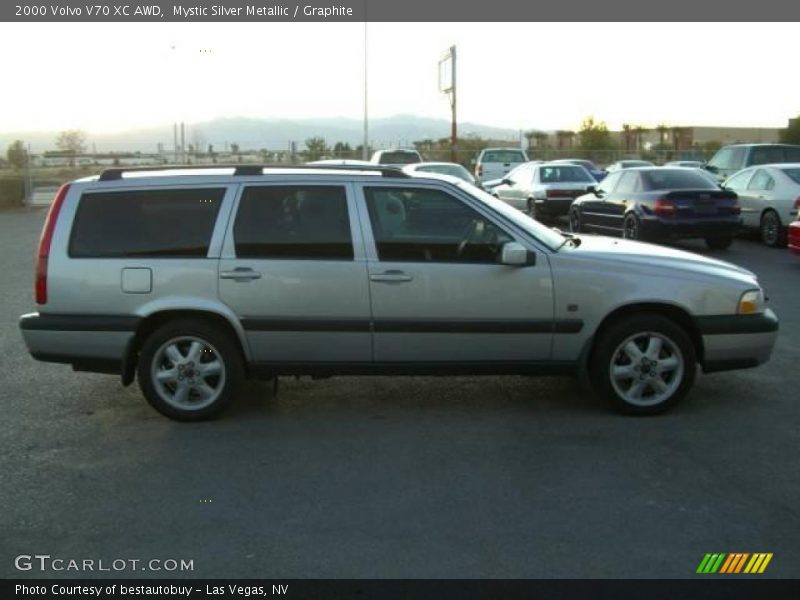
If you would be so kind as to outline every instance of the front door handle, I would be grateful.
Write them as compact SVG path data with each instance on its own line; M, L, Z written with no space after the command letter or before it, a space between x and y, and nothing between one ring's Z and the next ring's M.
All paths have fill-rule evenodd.
M219 274L221 279L230 279L239 282L244 282L261 278L262 274L253 270L254 269L243 267L238 267L231 271L223 271Z
M370 280L374 282L389 283L399 283L412 281L413 277L405 272L398 270L389 270L383 273L370 274Z

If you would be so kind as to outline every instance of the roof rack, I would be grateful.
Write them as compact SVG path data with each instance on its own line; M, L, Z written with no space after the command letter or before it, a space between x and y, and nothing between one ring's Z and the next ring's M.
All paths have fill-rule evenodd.
M356 171L381 173L385 177L407 178L411 176L396 166L374 165L306 165L266 164L214 164L210 165L158 165L128 168L116 167L103 170L99 177L99 181L105 181L122 180L125 173L172 171L234 169L233 176L244 176L265 175L264 169L296 170L335 171L351 172Z

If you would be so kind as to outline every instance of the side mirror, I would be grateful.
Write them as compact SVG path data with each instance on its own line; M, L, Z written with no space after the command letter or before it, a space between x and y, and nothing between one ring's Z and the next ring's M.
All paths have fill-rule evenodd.
M715 166L707 164L705 164L703 168L712 173L718 173L718 168Z
M506 178L504 178L501 180L501 184L506 185L513 185L513 183L510 179Z
M591 186L587 186L586 191L590 193L596 194L597 193L597 189L595 185L589 185Z
M516 242L508 242L503 245L501 253L501 258L500 262L505 265L514 266L521 266L534 265L536 261L536 255L528 250L523 246Z

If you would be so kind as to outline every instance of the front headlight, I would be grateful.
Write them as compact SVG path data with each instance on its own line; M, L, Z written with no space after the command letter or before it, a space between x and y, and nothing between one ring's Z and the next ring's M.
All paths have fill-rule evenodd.
M738 314L753 314L762 313L764 310L764 303L765 305L763 290L759 289L755 290L749 290L743 293L739 301L737 311Z

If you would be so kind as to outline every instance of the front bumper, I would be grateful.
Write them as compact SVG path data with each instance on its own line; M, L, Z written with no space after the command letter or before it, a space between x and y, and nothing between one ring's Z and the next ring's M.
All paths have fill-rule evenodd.
M767 309L762 314L752 315L721 315L696 317L695 321L702 337L704 350L702 366L705 373L729 370L755 367L768 361L772 353L778 333L779 321L773 310Z

